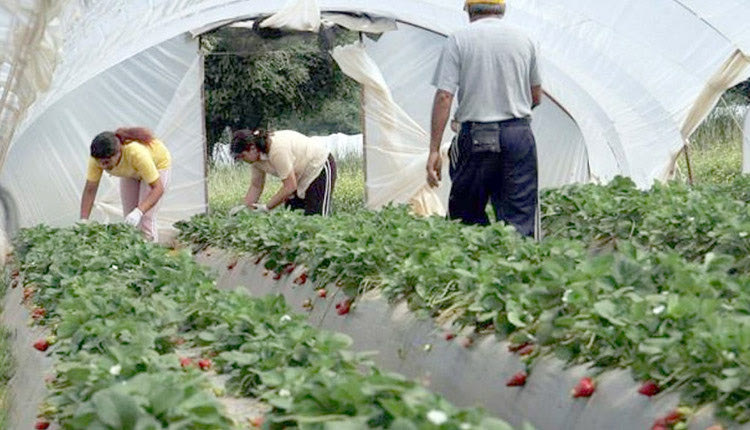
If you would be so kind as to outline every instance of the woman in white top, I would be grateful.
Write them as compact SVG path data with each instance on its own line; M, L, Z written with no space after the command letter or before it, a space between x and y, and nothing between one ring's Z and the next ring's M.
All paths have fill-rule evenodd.
M336 179L336 164L326 145L295 131L289 130L269 131L261 129L254 130L239 130L234 133L231 148L234 157L252 165L252 180L245 198L245 206L257 210L265 211L273 209L283 204L293 209L304 209L306 215L314 214L329 215L331 211L331 200ZM265 185L266 173L282 179L282 187L264 204L258 203Z

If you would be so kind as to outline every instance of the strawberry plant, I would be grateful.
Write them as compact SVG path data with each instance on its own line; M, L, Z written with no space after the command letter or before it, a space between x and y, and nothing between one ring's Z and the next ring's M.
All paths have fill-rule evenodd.
M217 290L213 279L194 263L189 253L176 253L142 241L137 232L123 226L104 226L93 224L64 229L42 227L21 231L17 244L18 262L23 278L37 287L26 305L45 309L44 321L50 329L53 348L46 351L55 358L54 376L47 379L50 395L39 422L57 421L63 428L164 428L229 429L234 425L212 393L219 392L201 370L228 374L231 393L266 400L273 410L257 422L269 428L287 428L290 421L301 427L313 422L329 422L352 428L369 421L376 428L431 425L436 416L451 428L465 427L506 429L511 428L476 409L457 409L412 382L395 375L385 376L362 355L347 350L352 340L339 334L320 331L304 323L304 317L292 315L280 295L256 299L243 294ZM306 400L312 397L323 400L332 395L345 407L345 413L335 404L323 401L313 404ZM353 389L382 391L376 399L365 392L347 400ZM320 385L322 375L340 375L340 379L327 377L325 388Z
M216 246L254 255L267 255L264 265L276 268L288 264L304 264L314 289L338 282L350 296L375 287L391 300L406 299L413 311L453 324L451 331L469 329L478 334L491 332L508 339L527 364L548 353L572 364L592 365L592 374L606 368L630 368L636 380L653 381L661 390L678 389L686 406L717 402L719 415L740 422L750 421L750 411L743 399L750 395L750 341L746 341L750 325L745 312L750 306L750 277L741 272L737 257L713 249L702 259L687 259L670 246L645 247L631 235L644 218L636 206L626 218L596 224L604 230L615 228L627 235L604 253L601 246L594 250L584 241L552 237L539 244L520 237L511 228L498 224L485 228L466 226L436 218L414 219L405 209L390 207L376 213L343 214L328 218L308 217L285 211L269 214L245 214L233 218L200 216L179 224L182 239L199 247ZM621 200L641 198L644 193L621 184ZM225 231L242 231L241 235L228 238ZM217 227L216 235L207 226Z

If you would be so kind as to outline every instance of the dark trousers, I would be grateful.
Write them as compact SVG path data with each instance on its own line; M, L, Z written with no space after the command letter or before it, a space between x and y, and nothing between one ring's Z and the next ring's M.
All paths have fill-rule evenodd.
M325 163L323 169L319 175L309 186L305 193L305 199L299 198L296 194L286 202L286 206L292 209L303 209L306 215L318 214L326 216L331 215L331 203L335 184L337 177L336 164L333 157L330 153Z
M523 235L534 237L538 182L535 140L528 121L524 119L515 119L496 123L464 123L457 139L456 146L451 152L451 172L452 184L449 200L449 219L460 219L463 223L486 225L490 223L485 210L489 200L492 204L497 220L512 225Z

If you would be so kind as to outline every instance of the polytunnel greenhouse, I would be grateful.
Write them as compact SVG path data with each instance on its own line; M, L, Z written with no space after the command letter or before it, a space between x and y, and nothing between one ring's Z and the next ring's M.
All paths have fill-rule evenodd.
M537 43L544 96L531 121L537 145L543 241L536 242L499 223L484 228L445 221L450 180L434 190L425 181L434 88L431 79L447 36L468 24L463 0L3 0L0 5L0 184L12 198L4 208L12 248L5 252L0 348L0 427L11 429L299 428L304 429L701 429L750 428L750 263L750 195L743 175L730 184L671 184L696 131L730 88L750 79L750 4L742 0L700 2L693 0L508 0L504 24L524 31ZM226 27L278 29L289 34L317 33L340 27L356 34L357 41L330 49L335 66L359 87L363 148L363 209L330 217L306 217L292 211L244 212L234 216L210 206L203 37ZM103 175L89 224L78 222L90 144L98 132L136 124L152 129L171 154L172 170L158 220L164 244L149 243L121 221L120 185L113 176ZM442 149L444 158L454 134L447 128Z

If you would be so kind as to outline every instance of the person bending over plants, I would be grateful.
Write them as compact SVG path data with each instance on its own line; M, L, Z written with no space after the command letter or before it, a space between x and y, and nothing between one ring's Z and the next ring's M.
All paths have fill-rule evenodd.
M231 148L234 158L251 164L252 170L251 182L244 200L244 204L231 210L232 215L245 208L260 211L269 211L283 204L292 209L303 209L306 215L317 214L326 216L331 214L331 201L337 176L335 161L326 145L298 132L290 130L269 131L260 128L253 130L244 129L234 132ZM258 203L264 188L267 173L277 177L283 182L281 188L264 204Z
M85 221L89 218L97 192L103 171L107 171L110 175L120 177L120 193L125 221L129 225L140 228L150 241L158 241L156 217L159 205L169 182L171 163L171 155L163 142L156 138L150 130L140 127L120 128L114 132L105 131L97 135L91 143L86 182L81 199L80 218Z

